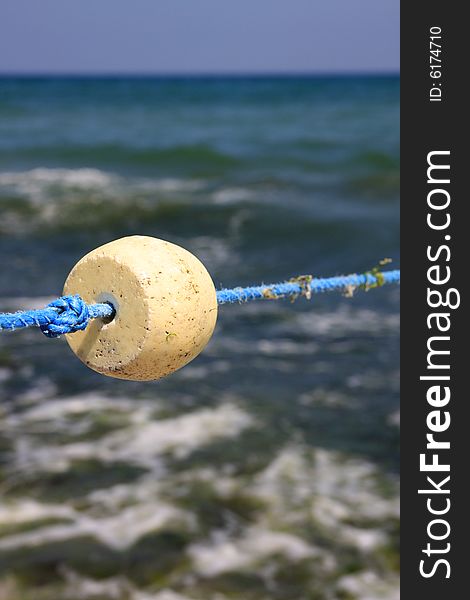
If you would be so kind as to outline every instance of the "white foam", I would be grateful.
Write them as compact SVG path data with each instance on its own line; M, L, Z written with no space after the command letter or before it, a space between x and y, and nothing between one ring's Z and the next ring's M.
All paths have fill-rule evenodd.
M75 511L66 505L50 504L43 504L32 499L16 499L11 502L0 503L0 523L15 524L19 524L34 521L52 518L71 519L75 518Z
M4 486L18 473L24 475L72 469L74 459L98 460L104 463L120 461L147 469L138 479L91 491L81 499L79 511L72 498L59 505L21 498L0 504L0 523L25 524L43 519L60 518L67 522L47 525L32 530L4 535L0 540L1 550L41 546L48 543L91 536L106 546L120 551L128 548L148 533L169 529L200 535L201 527L196 513L178 508L178 497L190 501L191 486L196 482L206 482L221 500L236 495L263 500L263 509L255 512L246 521L232 514L225 529L196 540L186 549L191 562L183 574L186 579L195 576L211 577L230 571L260 572L268 581L278 561L299 562L308 561L315 575L334 574L340 566L341 554L335 555L334 547L353 547L364 556L364 561L379 548L390 543L384 525L398 516L397 482L389 477L390 496L383 492L383 475L372 462L294 442L281 449L266 468L257 474L240 474L233 465L196 467L187 465L174 470L169 459L183 457L217 439L230 441L246 428L258 425L234 396L223 396L216 408L203 408L157 421L158 409L165 406L164 399L113 398L98 394L85 394L64 398L44 399L39 402L23 396L19 408L4 416L0 426L15 443L11 474L7 473ZM118 429L95 440L48 445L51 438L28 433L40 430L53 431L72 437L76 428L92 421L96 413L120 412ZM95 593L118 598L126 595L133 600L189 600L169 589L151 594L131 587L120 577L100 582L85 580L82 587L84 599ZM394 600L395 575L373 575L369 589L367 576L342 578L340 590L361 590L357 597L377 600L382 589L387 600ZM317 548L311 529L304 535L303 530L313 521L332 542L331 549Z
M400 597L398 577L380 578L373 571L363 571L356 574L344 576L337 582L337 589L347 593L361 600L399 600Z
M147 594L142 594L142 593L135 597L135 600L193 600L188 596L179 594L167 589L165 589L153 595ZM223 596L219 596L219 600L223 600ZM214 600L216 600L216 596L214 596Z
M244 201L250 199L253 195L251 191L243 188L227 188L216 191L213 195L213 199L215 204L222 204L220 205L232 204Z
M75 189L83 191L88 190L96 190L102 192L106 190L112 185L117 184L120 179L116 176L93 168L65 169L38 168L27 171L19 172L8 172L0 173L0 187L6 187L27 198L33 203L44 204L45 217L54 214L54 207L50 202L51 191L58 192L70 192Z
M285 519L296 518L298 513L289 509L303 504L310 501L313 492L312 467L304 455L304 451L297 447L289 446L280 451L268 467L255 478L251 491L270 504L272 509L277 513L281 514L285 513Z
M59 446L43 445L24 435L18 436L15 442L15 467L22 472L49 472L66 470L73 461L79 460L96 459L105 462L123 461L155 470L158 458L167 455L182 458L197 448L205 445L218 438L234 438L244 429L254 424L251 417L234 404L226 403L212 409L201 409L173 418L152 421L149 403L131 403L127 400L112 401L91 395L63 401L53 401L31 409L21 416L11 415L1 427L22 427L25 421L49 419L52 430L57 428L57 418L63 415L101 408L115 408L129 411L130 424L97 440L63 444ZM91 422L89 414L85 418Z
M134 411L142 417L142 420L148 419L150 413L156 409L158 405L155 400L151 403L144 403L136 401L130 398L113 398L93 393L69 397L65 397L47 401L37 405L33 405L30 409L23 411L20 416L22 422L29 422L47 420L54 420L66 416L84 415L95 412L108 410L132 413ZM30 399L29 396L21 396L22 399Z
M164 589L154 593L136 589L134 585L124 576L118 576L100 580L96 580L85 577L67 568L63 568L62 573L67 583L66 597L72 600L89 600L90 598L101 597L113 600L120 600L125 597L128 600L193 600L187 596L179 594L168 589Z
M70 169L52 168L36 168L31 170L22 172L10 172L0 173L0 185L18 185L29 184L33 182L48 184L63 184L76 187L98 187L107 186L113 178L113 176L97 169L89 168Z
M145 424L140 424L138 428L122 430L108 436L103 441L102 447L106 454L109 449L114 457L145 463L154 456L170 453L179 458L183 458L195 449L221 437L228 438L236 437L241 431L253 424L250 416L235 405L225 404L213 409L203 409L185 414L172 419L166 419Z
M184 512L154 499L154 502L129 507L110 517L98 518L76 511L69 507L62 507L54 505L44 505L21 503L18 508L3 506L0 521L20 523L41 518L60 517L74 520L70 524L50 525L22 533L10 535L0 539L0 549L6 550L18 547L28 547L72 539L76 537L89 536L93 537L110 548L121 550L129 547L148 532L154 532L169 525L176 526L184 523L189 524L190 518Z
M398 493L389 498L382 495L378 483L379 473L372 463L357 459L346 458L338 453L319 449L314 451L293 446L282 450L273 462L256 478L250 491L259 496L270 505L273 515L287 524L301 523L308 519L309 514L335 539L365 552L386 544L388 539L382 529L383 522L388 519L397 519L399 512ZM366 522L365 527L351 525L351 521ZM395 480L390 480L390 485L395 487L396 493L398 484Z
M303 393L299 395L298 400L299 403L305 406L315 406L338 407L350 407L357 406L357 400L353 397L338 390L332 390L320 387L316 387L315 389Z
M158 178L154 179L122 177L116 174L92 168L65 169L61 168L45 168L41 167L26 171L0 173L0 187L9 188L33 201L43 201L50 200L49 194L52 189L56 193L61 191L69 193L74 190L107 193L111 191L115 198L122 197L123 191L128 194L132 190L142 196L153 196L157 192L165 192L169 193L182 192L191 193L204 188L205 184L204 180L168 178Z
M318 555L318 551L309 545L299 537L286 533L274 531L255 526L246 529L242 537L236 538L229 538L224 532L219 532L213 535L210 543L200 543L191 545L188 551L194 562L196 570L204 576L214 576L221 573L253 567L259 561L273 555L281 554L290 561L295 562Z
M206 184L205 180L187 179L165 178L161 179L148 179L137 181L136 183L138 190L153 192L157 191L172 192L191 192L198 191L204 188Z

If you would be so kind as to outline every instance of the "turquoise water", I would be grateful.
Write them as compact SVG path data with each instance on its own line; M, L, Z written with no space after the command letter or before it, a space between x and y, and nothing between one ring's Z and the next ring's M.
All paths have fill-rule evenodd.
M0 380L3 412L0 427L0 590L10 598L189 599L397 599L398 331L398 289L389 287L349 298L327 295L291 302L269 302L221 308L216 334L203 355L169 379L149 384L114 381L90 372L70 355L64 340L48 341L36 331L25 331L0 338ZM0 79L0 310L37 306L59 293L69 269L85 252L116 237L138 233L162 237L188 248L204 261L218 287L275 281L306 273L321 276L368 270L386 256L398 267L399 125L399 79L394 77L199 79Z

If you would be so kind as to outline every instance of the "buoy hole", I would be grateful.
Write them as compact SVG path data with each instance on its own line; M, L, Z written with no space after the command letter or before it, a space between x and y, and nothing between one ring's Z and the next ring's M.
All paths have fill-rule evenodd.
M112 314L108 317L103 317L102 321L104 325L111 323L115 319L118 314L119 310L119 302L112 293L102 292L96 297L96 301L101 303L108 304L112 309Z
M106 301L105 304L107 304L111 307L112 311L112 314L108 317L104 317L103 320L104 324L106 324L110 323L115 319L117 312L117 310L113 303L109 301Z

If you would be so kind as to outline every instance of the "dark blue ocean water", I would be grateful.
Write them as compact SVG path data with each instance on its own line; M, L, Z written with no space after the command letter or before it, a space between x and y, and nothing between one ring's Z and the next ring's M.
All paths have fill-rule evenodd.
M262 599L397 598L398 288L390 287L347 297L324 295L295 302L267 302L221 308L216 334L205 352L186 368L164 381L144 384L115 381L92 373L74 359L63 340L48 341L36 331L25 331L0 338L0 379L3 415L0 427L0 483L6 501L0 505L0 570L14 598L36 598L39 585L45 598L98 598L177 600L219 598ZM0 79L0 310L40 305L60 293L69 269L88 250L123 235L144 234L168 239L194 252L205 264L218 287L284 280L303 273L324 276L368 270L386 256L399 268L399 80L395 77L318 78L106 79Z

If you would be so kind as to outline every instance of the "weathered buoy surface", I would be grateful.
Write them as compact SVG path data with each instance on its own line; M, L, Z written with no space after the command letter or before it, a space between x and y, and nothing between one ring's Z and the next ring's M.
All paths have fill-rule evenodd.
M217 319L217 303L215 287L209 274L202 263L188 251L172 243L148 236L130 236L107 243L84 256L71 271L65 283L64 295L79 294L87 303L110 302L116 310L113 320L94 319L85 330L66 335L67 341L74 353L91 369L108 376L131 380L155 380L170 374L188 363L200 353L211 338Z

